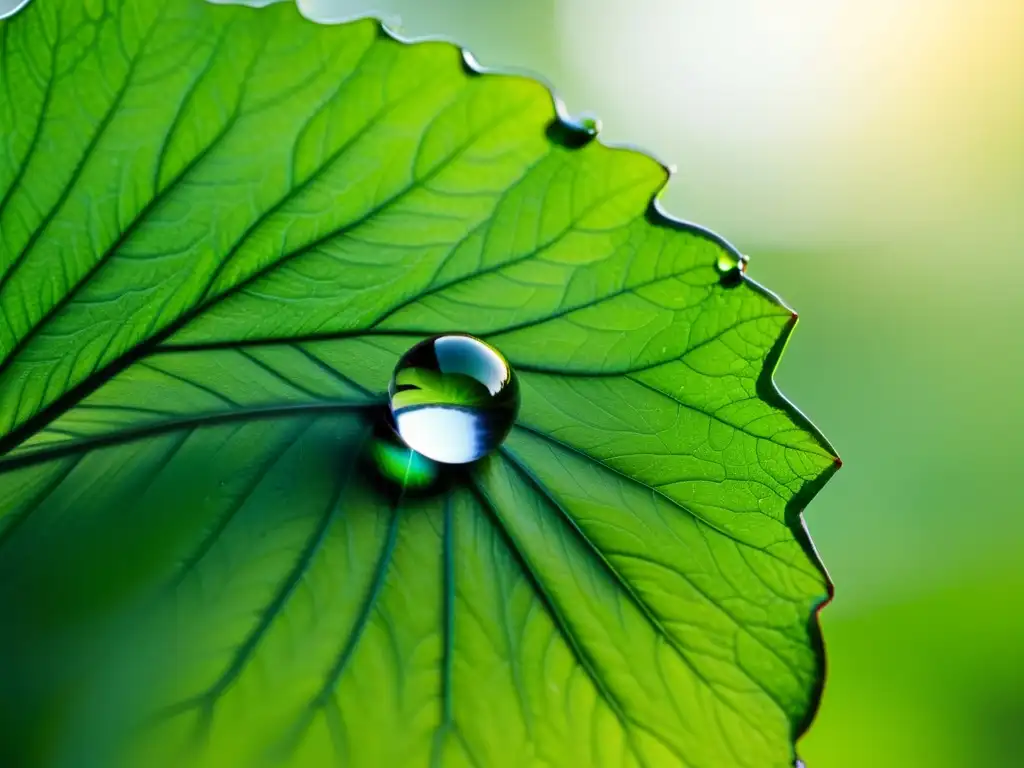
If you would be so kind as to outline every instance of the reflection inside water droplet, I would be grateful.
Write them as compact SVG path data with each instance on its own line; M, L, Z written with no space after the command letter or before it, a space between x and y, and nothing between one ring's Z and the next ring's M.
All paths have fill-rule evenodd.
M716 268L721 276L720 280L724 285L731 286L738 285L742 280L743 276L746 272L749 260L748 256L741 254L737 254L730 251L723 251L716 262Z
M493 451L507 436L517 413L519 402L518 385L510 366L498 351L481 340L462 334L449 334L432 338L411 348L398 362L389 387L390 405L398 434L410 448L428 458L445 464L462 464L474 461Z
M737 269L745 273L749 261L749 257L742 254L735 254L724 250L718 258L716 266L717 270L721 273L727 273Z
M601 124L598 118L586 114L575 118L559 117L550 123L547 129L547 137L555 143L570 149L578 149L588 144L596 138L601 128Z

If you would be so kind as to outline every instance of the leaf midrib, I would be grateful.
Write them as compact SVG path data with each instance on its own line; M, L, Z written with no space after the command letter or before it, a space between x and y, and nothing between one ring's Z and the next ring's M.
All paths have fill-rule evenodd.
M502 453L517 472L558 514L579 539L587 551L602 565L603 569L626 595L656 632L675 652L677 656L713 696L752 728L758 730L758 724L725 698L690 657L690 651L684 647L674 634L669 632L662 619L630 582L583 530L575 519L547 486L524 463L512 450L502 447ZM738 629L746 631L745 627L724 607L716 605L704 591L697 586L687 574L680 570L671 570L681 577L710 604L724 613ZM743 670L750 681L754 684L783 712L789 711L773 692ZM787 666L797 679L796 672L786 660L777 657ZM773 654L779 656L775 650L764 646ZM759 638L754 638L760 644L765 645Z
M185 429L213 426L241 421L288 418L305 414L329 414L371 409L384 401L369 400L358 402L333 401L318 403L295 403L273 406L251 406L239 407L235 410L211 412L163 420L159 422L92 437L84 437L73 443L56 445L48 444L37 448L27 447L22 451L0 457L0 471L9 471L105 447L118 445ZM107 406L97 405L98 410Z
M42 236L70 198L90 161L96 148L102 140L108 128L116 117L123 98L130 88L137 71L138 63L169 7L170 3L162 3L160 11L140 43L136 56L127 62L128 66L123 81L78 160L69 179L64 185L59 196L33 231L20 253L0 277L0 304L2 304L9 281L27 259ZM20 339L11 352L0 364L0 375L4 371L7 361L15 356L21 345ZM40 132L46 119L46 112L42 111L39 118ZM91 274L89 269L86 276L82 282L86 282ZM56 78L56 73L51 73L50 81ZM24 338L32 335L33 327ZM55 42L55 50L60 46Z
M427 183L488 132L517 114L525 107L518 102L514 107L501 113L440 161L430 172L416 179L354 220L271 262L221 293L183 313L163 329L136 343L117 358L84 379L58 398L0 438L0 458L29 436L51 422L117 373L154 352L162 344L212 307L239 292L284 264L362 225L414 190ZM114 243L73 288L43 316L0 363L0 376L8 369L35 335L74 298L75 294L102 268L168 193L209 154L231 126L226 125L211 144L193 158L166 188L153 197ZM365 130L366 125L303 183L311 184L334 163ZM221 264L225 264L250 233L251 227L229 252ZM282 205L293 197L297 190L290 190L274 205ZM461 88L451 102L463 93ZM392 106L403 103L400 98Z
M816 581L820 581L821 573L809 571L779 556L769 549L762 549L735 536L661 490L650 486L642 481L622 472L589 453L547 434L533 426L517 421L513 427L513 432L517 429L527 432L562 449L579 456L598 467L626 481L660 497L676 508L685 513L697 523L716 533L740 546L752 549L768 556ZM785 527L782 521L774 521Z

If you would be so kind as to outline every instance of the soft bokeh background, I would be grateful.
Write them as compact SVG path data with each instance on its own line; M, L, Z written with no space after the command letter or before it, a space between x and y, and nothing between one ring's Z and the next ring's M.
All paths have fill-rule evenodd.
M1024 314L1024 19L1023 0L436 0L298 0L311 18L336 19L374 9L409 36L442 35L466 44L485 65L534 69L554 84L572 112L592 111L603 119L605 141L642 145L680 170L663 198L668 211L719 230L752 257L749 274L782 295L803 317L777 376L782 388L824 429L847 463L808 510L807 522L837 586L837 599L823 614L830 669L822 711L800 748L809 768L948 768L1024 766L1024 515L1019 448L1024 430L1024 343L1018 335ZM22 0L0 0L1 15Z
M679 170L664 198L667 210L720 231L752 257L749 274L784 296L801 314L802 321L777 374L781 387L825 430L846 464L808 510L807 523L837 585L837 600L822 614L831 669L820 716L800 747L809 768L942 768L1024 766L1024 509L1020 444L1024 429L1024 279L1024 2L1018 0L467 0L299 0L309 16L332 19L374 8L409 36L442 35L466 44L485 65L539 70L554 84L572 112L592 111L602 117L604 140L642 145Z

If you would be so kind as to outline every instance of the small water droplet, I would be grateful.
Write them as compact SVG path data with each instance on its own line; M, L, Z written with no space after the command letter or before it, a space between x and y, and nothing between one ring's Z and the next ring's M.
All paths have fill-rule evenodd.
M571 149L577 149L586 145L596 138L601 128L601 124L598 118L587 114L574 118L557 118L548 125L547 135L550 140L564 147Z
M749 257L742 254L737 254L724 250L717 260L716 267L721 276L721 282L725 285L735 285L740 283L742 277L746 272L749 261Z
M723 252L718 259L716 267L720 273L728 273L738 268L744 273L750 258L745 255L735 254L728 252Z
M509 364L497 350L477 338L464 334L446 334L429 339L416 345L403 355L396 366L389 388L390 406L398 434L408 447L432 460L447 464L464 464L480 459L498 447L510 431L519 406L518 384Z

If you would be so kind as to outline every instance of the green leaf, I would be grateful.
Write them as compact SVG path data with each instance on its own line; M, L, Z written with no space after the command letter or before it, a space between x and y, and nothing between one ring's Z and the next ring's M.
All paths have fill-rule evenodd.
M770 375L796 320L790 309L745 277L735 249L699 227L670 220L652 203L668 172L643 153L606 147L562 119L546 88L528 77L480 75L450 43L399 43L369 20L324 27L303 20L290 4L257 10L184 0L38 0L0 27L0 700L0 763L23 766L480 765L787 766L816 706L823 675L816 613L830 592L799 515L838 463L826 442L775 390ZM476 334L501 349L519 375L523 400L518 422L500 452L447 479L446 493L404 493L375 475L370 458L389 375L400 354L427 335L454 330Z
M404 408L427 403L435 404L439 403L481 407L486 405L492 397L485 385L468 375L462 374L453 374L443 375L437 372L419 368L408 368L396 373L395 382L399 389L391 396L392 408Z

